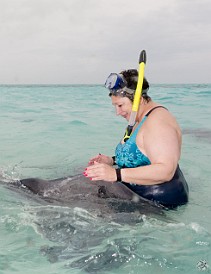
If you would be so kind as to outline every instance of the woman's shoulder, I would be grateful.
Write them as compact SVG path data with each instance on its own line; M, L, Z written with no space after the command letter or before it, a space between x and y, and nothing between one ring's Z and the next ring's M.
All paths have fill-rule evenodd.
M176 129L176 130L179 134L180 130L180 127L174 115L166 108L162 107L157 107L161 105L158 105L147 117L147 118L143 126L143 133L145 130L149 131L149 130L154 132L155 131L163 129Z

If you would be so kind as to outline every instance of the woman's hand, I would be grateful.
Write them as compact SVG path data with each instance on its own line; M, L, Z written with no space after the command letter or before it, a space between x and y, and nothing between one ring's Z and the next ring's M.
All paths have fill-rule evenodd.
M94 157L89 160L88 165L92 165L95 163L93 162L103 163L111 166L113 165L113 161L112 157L107 156L102 154L98 154L98 155Z
M87 177L94 181L101 180L112 182L115 182L117 179L116 175L116 171L115 168L111 167L111 165L103 163L100 163L96 161L94 161L94 163L86 168L84 173L82 174Z

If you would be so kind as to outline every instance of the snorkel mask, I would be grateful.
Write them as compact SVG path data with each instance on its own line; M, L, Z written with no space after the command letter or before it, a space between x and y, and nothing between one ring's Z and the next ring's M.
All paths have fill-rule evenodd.
M111 96L112 95L116 96L127 97L133 102L135 90L131 89L127 87L127 82L124 77L121 73L117 74L118 73L111 73L108 77L105 83L105 87L109 89L110 93L109 95Z

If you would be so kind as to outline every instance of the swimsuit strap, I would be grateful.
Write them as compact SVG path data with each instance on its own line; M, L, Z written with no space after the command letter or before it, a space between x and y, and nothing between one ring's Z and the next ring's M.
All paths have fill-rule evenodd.
M157 108L163 108L167 110L168 110L166 107L162 106L157 106L153 108L152 108L144 117L138 125L134 132L135 134L132 135L136 136L138 131L141 127L144 122L151 112Z
M163 108L167 110L168 109L163 106L157 106L153 108L144 116L149 116L150 113L157 108Z

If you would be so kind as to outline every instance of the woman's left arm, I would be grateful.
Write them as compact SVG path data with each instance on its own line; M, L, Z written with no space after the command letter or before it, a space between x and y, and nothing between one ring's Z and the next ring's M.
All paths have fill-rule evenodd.
M151 165L128 169L128 168L121 170L122 180L126 182L133 182L137 184L149 185L158 184L171 180L174 174L177 167L180 156L181 146L181 138L180 129L175 119L168 113L164 113L160 115L153 112L150 117L147 119L145 127L143 129L143 133L139 132L136 140L138 147L143 148L145 155L150 159Z

